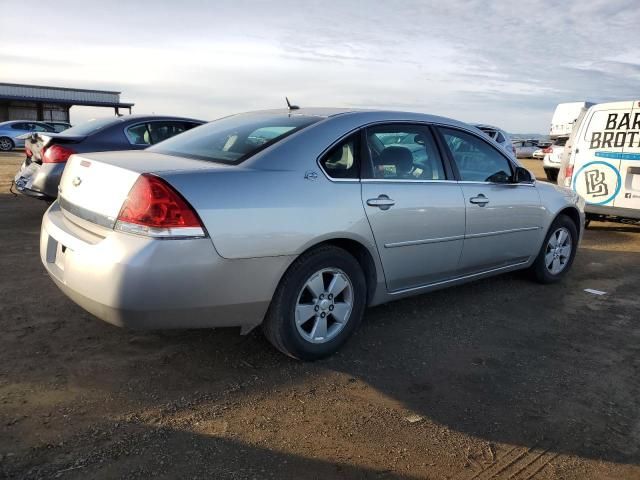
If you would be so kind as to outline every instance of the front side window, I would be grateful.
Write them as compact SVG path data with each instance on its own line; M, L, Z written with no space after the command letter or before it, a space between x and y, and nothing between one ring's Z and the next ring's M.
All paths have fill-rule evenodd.
M478 137L460 130L442 127L440 130L449 149L459 172L461 181L491 182L502 183L511 182L513 173L509 161L493 147Z
M280 141L286 137L306 127L321 120L320 116L264 113L251 113L231 116L211 122L169 139L156 146L151 147L150 151L227 164L237 164L266 148Z
M126 130L126 135L130 143L134 145L151 145L151 135L148 124L144 123L128 127Z
M320 163L329 177L338 179L342 178L355 179L359 178L359 164L358 159L359 153L358 142L358 135L353 135L332 148L321 158Z
M426 126L417 125L391 124L368 128L366 133L367 145L372 165L373 178L384 179L423 180L442 180L446 178L441 158L430 130Z

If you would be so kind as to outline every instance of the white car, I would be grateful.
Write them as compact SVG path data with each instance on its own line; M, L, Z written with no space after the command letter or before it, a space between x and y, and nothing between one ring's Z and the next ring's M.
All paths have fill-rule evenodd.
M558 174L560 167L565 146L569 137L567 136L561 136L556 139L553 144L543 150L544 153L543 166L546 176L548 180L555 183L557 180Z
M474 124L475 127L482 131L491 138L497 143L514 159L516 152L515 148L512 143L512 140L507 132L495 126L484 124Z

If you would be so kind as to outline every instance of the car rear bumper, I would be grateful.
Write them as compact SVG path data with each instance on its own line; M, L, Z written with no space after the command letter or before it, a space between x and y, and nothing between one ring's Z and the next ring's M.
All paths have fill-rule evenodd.
M65 163L43 164L32 163L28 165L24 161L20 170L15 178L16 189L21 193L33 197L48 199L57 199L59 183L65 167Z
M54 202L44 216L41 230L40 253L43 264L56 284L70 299L95 316L114 325L136 329L203 328L230 326L254 327L262 321L278 282L291 260L289 257L269 257L228 261L218 255L209 238L170 240L153 239L109 230L103 237L81 228L65 216L58 203Z

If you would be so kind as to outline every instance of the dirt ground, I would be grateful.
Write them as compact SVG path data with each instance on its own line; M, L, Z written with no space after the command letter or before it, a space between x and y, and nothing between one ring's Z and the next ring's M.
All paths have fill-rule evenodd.
M0 155L0 353L0 478L172 478L287 479L368 478L447 479L640 479L640 227L596 223L587 231L570 275L558 286L539 286L520 274L510 274L369 309L361 328L337 356L315 363L294 362L273 350L257 331L242 338L238 329L133 333L105 324L75 306L49 280L38 257L39 227L46 203L10 195L7 188L21 158L19 154ZM527 164L542 178L541 162L530 160ZM584 292L585 287L606 291L602 297Z

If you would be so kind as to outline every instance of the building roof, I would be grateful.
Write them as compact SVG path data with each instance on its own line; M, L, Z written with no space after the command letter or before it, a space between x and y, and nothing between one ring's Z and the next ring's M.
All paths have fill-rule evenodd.
M120 101L120 92L114 91L80 89L34 85L27 85L7 83L0 83L0 100L55 103L69 105L97 106L106 107L119 107L128 108L135 104Z

